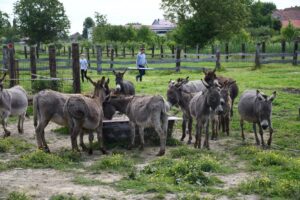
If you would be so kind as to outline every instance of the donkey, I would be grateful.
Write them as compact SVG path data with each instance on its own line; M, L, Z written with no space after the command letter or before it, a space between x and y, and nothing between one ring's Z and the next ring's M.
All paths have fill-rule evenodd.
M256 124L258 125L261 138L261 146L262 145L264 148L265 144L263 136L263 128L265 131L269 126L269 130L270 134L268 142L267 141L268 146L270 146L272 141L272 136L273 130L271 121L272 109L272 103L273 101L276 97L276 91L274 91L272 95L269 97L268 96L263 94L258 90L246 90L241 96L240 100L238 104L238 109L240 116L240 124L242 136L242 139L245 140L243 124L244 124L244 120L248 121L253 123L253 129L255 136L257 146L258 145L260 145L260 143L256 130Z
M68 126L67 120L64 115L63 110L64 105L67 99L72 96L79 96L82 94L66 94L51 90L43 90L33 96L33 107L34 123L37 140L38 148L42 149L47 152L50 152L50 150L45 139L45 134L44 130L47 126L50 121L62 126ZM88 150L87 149L83 142L83 136L81 133L80 138L80 145L83 150ZM109 78L105 84L106 90L108 90ZM91 135L88 139L92 140ZM110 118L113 116L109 116L106 118Z
M104 155L106 151L103 146L102 124L103 118L103 111L102 104L106 97L105 78L103 75L102 79L95 82L89 77L86 78L94 85L94 93L92 98L82 95L74 96L70 96L65 103L63 109L64 115L67 119L71 138L72 149L78 151L79 151L77 143L77 137L79 134L82 135L83 131L86 130L90 133L94 130L97 132L97 136L100 147L100 149ZM92 138L90 138L90 147L89 151L91 154L92 148Z
M116 72L114 69L113 72L115 76L116 88L116 92L120 94L129 95L135 95L135 89L133 83L129 81L125 80L123 80L123 77L126 71L127 71L127 67L124 72Z
M24 130L23 126L28 105L27 93L26 92L21 86L15 86L11 88L7 89L3 89L3 81L5 78L6 74L5 72L3 76L0 80L0 111L1 121L4 131L5 132L4 137L6 137L10 136L11 132L7 129L7 120L10 115L17 116L19 116L18 125L18 131L21 135L24 131Z
M182 141L183 141L185 137L187 132L189 136L188 144L190 144L192 139L192 121L193 119L190 112L189 107L189 103L191 99L193 96L191 93L201 92L206 90L206 88L201 81L195 80L197 81L190 81L189 82L188 77L184 79L182 78L177 79L177 83L174 81L170 80L169 85L169 87L167 91L167 99L169 103L173 106L179 106L181 109L183 113L182 132L181 142ZM187 125L188 126L188 130L186 130Z
M216 70L216 67L215 69L211 71L206 71L208 70L203 69L203 72L205 75L204 79L208 84L212 84L214 82L218 84L222 87L225 83L227 80L228 84L231 83L229 89L230 96L232 101L231 104L231 108L230 112L231 118L233 115L233 106L235 98L238 96L239 89L237 83L236 85L236 81L231 78L221 77L223 76L218 76L215 74Z
M162 96L158 95L150 96L151 95L145 96L129 96L119 95L117 96L111 96L109 103L114 106L116 110L122 113L127 115L129 119L129 123L131 130L131 141L129 146L129 150L134 145L135 137L135 129L137 126L140 136L141 144L140 149L142 150L144 147L144 129L149 127L153 127L158 134L160 138L160 149L157 156L161 156L165 154L166 141L167 133L168 121L168 117L167 113L169 109L168 103L164 100Z
M203 146L209 149L209 123L210 117L213 112L215 112L220 115L223 110L222 107L220 103L220 97L219 88L213 85L206 84L203 80L203 83L207 89L206 91L197 93L191 100L189 106L191 114L196 120L196 140L194 146L196 148L201 148L201 139L202 129L205 128L205 140Z

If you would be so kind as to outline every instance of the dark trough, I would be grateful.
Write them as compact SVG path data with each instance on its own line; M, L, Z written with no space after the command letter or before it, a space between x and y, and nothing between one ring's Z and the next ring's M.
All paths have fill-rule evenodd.
M103 133L104 141L108 143L114 143L114 142L127 144L130 140L130 132L129 119L126 117L121 116L123 117L118 117L114 118L111 120L103 120ZM153 128L147 128L146 127L144 136L145 138L145 142L152 141L159 141L159 137L158 135ZM179 120L183 120L181 118L170 116L168 119L168 125L167 138L171 138L175 121ZM139 135L136 131L136 144L139 143Z

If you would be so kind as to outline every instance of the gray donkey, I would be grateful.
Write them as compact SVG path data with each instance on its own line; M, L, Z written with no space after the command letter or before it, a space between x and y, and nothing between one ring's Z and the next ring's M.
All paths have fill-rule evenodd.
M44 130L47 126L50 121L62 126L66 126L68 125L66 117L64 116L63 109L65 103L68 98L74 96L81 96L81 94L66 94L51 90L43 90L33 96L33 109L34 123L35 129L38 148L42 149L47 152L50 152L50 150L45 139L45 134ZM80 145L83 150L88 150L83 142L83 133L80 136ZM108 90L109 78L105 84L106 90ZM92 139L92 133L89 137L90 143ZM107 117L111 119L111 116Z
M208 85L207 83L203 82L207 89L206 91L197 93L191 100L189 106L191 114L196 120L196 135L195 148L201 148L201 136L203 128L205 128L205 140L203 146L209 149L209 122L211 114L215 113L219 114L223 111L222 107L220 103L220 97L219 88L214 86Z
M182 133L181 141L183 141L185 137L187 132L189 136L188 144L190 144L192 140L192 123L193 119L190 112L189 107L189 103L191 99L194 96L190 93L194 93L207 90L206 89L201 80L189 81L189 77L184 78L186 79L180 78L177 79L177 82L170 80L169 85L169 87L167 91L167 99L169 103L173 106L179 106L183 112ZM188 126L188 129L185 128Z
M152 126L159 135L160 139L160 150L157 156L160 156L165 154L166 139L167 135L168 119L167 111L169 110L169 105L165 101L162 96L158 95L152 96L126 96L120 95L118 96L112 96L109 102L112 106L114 106L116 110L122 113L127 115L130 121L131 135L131 142L129 146L129 150L134 144L135 138L135 129L137 126L139 131L141 142L140 150L144 148L144 129Z
M15 86L11 88L7 89L3 89L3 81L5 78L6 74L5 72L3 76L0 80L0 111L1 121L4 131L5 132L4 137L10 136L10 132L7 128L7 120L10 115L17 116L19 116L18 125L18 131L20 134L24 132L23 126L28 105L27 93L26 92L21 86Z
M102 79L95 82L88 77L86 78L95 86L94 93L92 98L82 95L74 96L69 97L64 105L63 111L66 118L68 122L69 129L71 137L72 149L78 151L77 140L77 136L82 134L85 129L90 133L95 130L97 132L97 136L100 147L100 149L104 155L106 151L103 146L102 123L104 115L103 114L103 110L102 105L106 97L105 78L103 75ZM90 143L90 154L92 150L92 137Z
M127 71L127 67L124 72L116 72L114 69L113 72L115 76L116 88L116 93L127 95L135 95L135 89L133 83L129 81L123 79L123 77L126 71Z
M267 129L269 127L270 136L267 144L270 146L272 141L272 136L273 130L271 121L272 109L272 103L273 101L276 97L276 91L274 91L272 95L269 97L268 96L263 94L258 90L246 90L241 96L240 100L238 104L238 109L241 119L240 117L240 122L242 137L243 140L245 140L243 124L244 124L244 120L248 121L253 123L253 129L255 136L257 146L258 144L259 146L260 142L257 135L256 128L256 124L258 125L261 138L261 143L264 148L265 145L263 135L263 129Z

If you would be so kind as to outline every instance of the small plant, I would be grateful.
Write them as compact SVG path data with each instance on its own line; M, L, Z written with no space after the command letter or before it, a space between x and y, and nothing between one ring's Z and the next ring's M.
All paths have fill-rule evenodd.
M10 137L6 137L8 138L0 139L0 152L11 152L20 153L29 150L34 146L30 144L26 142L26 141L19 138Z
M133 169L134 165L134 164L133 160L130 159L124 155L119 154L115 154L111 156L106 156L100 160L94 163L90 168L93 171L99 172L103 170L112 170L120 172L127 172Z
M50 80L52 81L44 80L37 80L33 81L32 85L32 89L34 93L36 93L42 90L47 89L51 89L57 91L62 91L63 82L60 80Z
M7 196L7 200L31 200L31 198L27 196L26 195L26 194L19 192L14 192L16 191L9 193L8 198Z
M61 128L54 129L53 132L64 135L69 135L69 131L68 127L59 127Z
M274 152L270 151L268 152L269 151L264 152L266 151L262 152L259 152L256 157L254 161L253 162L254 165L267 166L277 165L280 166L287 164L288 160L288 159Z
M90 179L85 177L80 176L76 176L73 181L76 184L88 186L92 186L103 185L104 183L99 180Z

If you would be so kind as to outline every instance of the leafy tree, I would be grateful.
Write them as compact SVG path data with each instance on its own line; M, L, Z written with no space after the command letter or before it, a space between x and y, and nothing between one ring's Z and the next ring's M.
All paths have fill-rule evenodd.
M82 37L86 39L88 39L88 29L93 27L95 26L95 22L94 21L91 17L87 17L84 22L83 24L83 28Z
M96 26L102 26L107 25L107 19L106 15L103 15L97 12L95 12Z
M57 0L46 0L48 1L40 0L18 0L14 6L14 11L16 18L16 22L24 36L29 37L29 44L37 44L38 48L39 48L41 42L49 43L56 40L61 37L64 37L70 27L70 23L67 17L62 3Z
M298 34L297 30L290 21L289 22L288 26L281 29L281 32L282 38L289 42L290 42L296 39L296 37L300 34Z
M153 41L155 36L155 33L152 31L146 26L143 26L137 30L137 41L144 42L144 43L148 43Z
M8 27L10 27L10 24L8 14L1 11L0 12L0 33L1 35L1 31Z
M224 39L228 38L233 34L238 33L240 29L246 26L248 21L250 0L200 0L163 0L161 5L164 10L166 15L169 19L177 21L177 29L174 33L174 38L176 42L183 44L183 43L193 45L197 44L203 46L216 39Z

